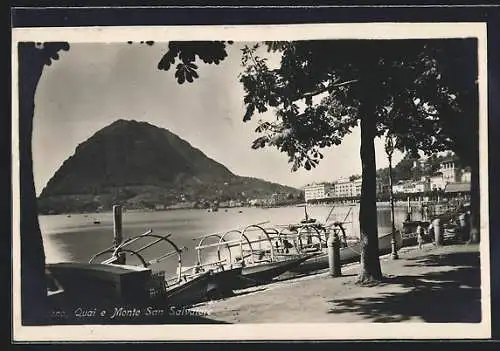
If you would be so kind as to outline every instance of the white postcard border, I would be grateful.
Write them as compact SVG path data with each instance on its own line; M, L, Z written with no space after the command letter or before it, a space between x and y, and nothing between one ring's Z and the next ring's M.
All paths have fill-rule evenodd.
M13 339L18 342L31 341L53 342L60 341L128 341L211 340L307 340L406 339L478 339L491 337L489 228L487 98L487 40L486 23L469 23L361 23L339 24L268 25L211 26L157 26L50 28L14 28L12 32L12 99L13 115L12 119L13 233L12 243L13 273ZM430 324L426 323L381 323L251 324L217 325L143 325L126 326L95 325L87 326L22 326L20 316L20 253L19 222L20 214L18 140L19 121L17 81L17 43L24 41L57 41L102 43L124 41L213 40L253 41L266 40L356 39L408 39L459 38L474 37L478 39L479 68L480 146L481 240L480 247L481 260L482 322L473 324L457 323Z

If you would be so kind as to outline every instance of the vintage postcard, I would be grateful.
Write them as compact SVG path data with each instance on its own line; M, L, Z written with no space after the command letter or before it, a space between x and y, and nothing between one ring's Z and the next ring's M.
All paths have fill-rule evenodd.
M487 40L485 23L334 23L330 24L152 27L14 28L12 49L13 125L13 337L15 341L326 340L401 339L478 339L491 337L488 201L487 86Z

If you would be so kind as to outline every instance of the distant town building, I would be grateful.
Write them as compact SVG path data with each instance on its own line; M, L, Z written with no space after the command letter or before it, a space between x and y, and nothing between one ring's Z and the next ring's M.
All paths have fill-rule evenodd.
M332 195L332 197L339 198L353 197L357 197L361 195L361 189L362 179L360 178L354 180L350 180L347 178L339 178L334 184Z
M263 199L252 199L248 201L249 205L252 206L260 206L265 204L265 200Z
M361 178L357 178L359 179L356 179L351 182L352 186L352 196L355 197L359 197L361 194L362 183L362 179Z
M351 180L347 178L341 178L334 182L331 188L330 195L331 198L355 198L361 196L362 178L359 178ZM388 192L389 187L381 179L377 179L376 186L377 195Z
M461 169L458 168L453 157L450 157L450 158L441 162L439 171L442 174L444 181L451 183L455 183L460 181L461 175Z
M230 200L228 204L228 207L239 207L243 206L243 203L240 201L234 200Z
M426 161L426 159L424 158L419 158L418 160L414 160L413 163L413 168L423 167L425 165Z
M457 163L458 159L455 155L449 154L440 164L439 171L432 175L433 176L423 177L419 182L411 181L398 181L393 187L393 193L421 193L429 191L444 191L448 193L453 193L455 188L453 184L457 184L459 189L464 189L468 186L459 184L470 183L471 176L470 171L459 167ZM463 190L463 192L468 190Z
M470 183L471 181L471 172L466 170L463 170L461 176L461 182L464 183Z
M470 182L460 182L456 183L448 183L445 188L444 191L447 196L451 196L455 198L461 198L470 199L470 196L471 186Z
M287 194L281 193L273 193L272 196L271 194L270 205L277 206L277 205L281 205L285 203L287 199Z
M399 193L404 193L404 183L403 181L399 181L392 185L392 191L394 194Z
M353 182L346 178L339 178L334 184L334 197L339 198L352 197L355 190L353 192Z
M429 183L431 192L432 191L443 190L446 186L447 182L443 176L444 175L440 172L439 172L429 177Z
M429 179L423 178L418 181L400 181L393 185L393 193L403 193L408 194L421 193L426 192L430 190L430 183Z
M390 193L389 192L389 184L386 184L388 183L382 181L381 179L377 178L377 180L376 184L377 188L376 191L377 195L386 194Z
M311 184L304 187L304 191L305 201L308 202L312 200L324 199L330 197L331 193L331 185L326 183L321 183L317 184Z

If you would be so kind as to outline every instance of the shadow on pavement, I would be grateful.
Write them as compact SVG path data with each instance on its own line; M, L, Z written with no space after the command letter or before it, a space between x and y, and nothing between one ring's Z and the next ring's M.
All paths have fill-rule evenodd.
M409 320L413 317L417 317L426 322L443 323L447 322L468 323L481 323L481 300L479 252L453 252L455 253L434 254L424 257L409 259L405 261L415 262L407 265L412 267L441 266L451 268L445 271L424 273L420 275L388 277L380 286L389 285L398 285L406 290L401 292L387 293L374 297L329 300L333 306L328 313L338 314L347 313L355 313L364 317L372 322L399 322Z

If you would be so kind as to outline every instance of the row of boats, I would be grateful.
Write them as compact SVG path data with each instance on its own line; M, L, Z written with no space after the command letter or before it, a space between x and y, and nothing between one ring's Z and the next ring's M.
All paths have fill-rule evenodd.
M354 262L360 259L360 241L347 238L343 222L323 223L308 217L306 212L306 218L297 223L273 226L266 222L248 225L244 227L215 233L206 234L193 239L195 244L195 265L186 266L183 257L187 249L176 244L171 234L159 235L150 230L107 248L93 255L87 263L68 262L48 264L46 269L49 282L48 294L55 303L100 306L121 304L132 306L145 305L185 307L201 302L230 296L242 289L269 283L287 272L304 274L328 268L327 242L328 236L337 233L341 239L340 257L342 263ZM379 238L379 250L382 255L391 251L391 233ZM172 257L177 265L174 275L167 276L166 270L154 269ZM149 259L145 254L148 250L162 244L171 248ZM400 248L403 244L402 239L398 232L397 244ZM132 260L139 264L131 264Z

